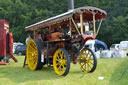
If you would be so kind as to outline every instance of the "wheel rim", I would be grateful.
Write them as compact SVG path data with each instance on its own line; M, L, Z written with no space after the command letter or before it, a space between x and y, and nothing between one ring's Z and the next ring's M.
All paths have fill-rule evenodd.
M28 65L31 70L35 70L37 66L38 55L37 48L36 44L35 44L34 40L29 40L27 47L27 52L26 50L27 57L27 61Z
M80 63L79 61L80 67L81 69L86 72L89 72L93 69L94 65L94 57L90 50L86 49L83 49L80 53L80 58L79 56Z
M53 58L53 63L55 72L59 75L63 75L65 73L67 64L66 63L66 56L63 51L59 49L59 50L56 51Z

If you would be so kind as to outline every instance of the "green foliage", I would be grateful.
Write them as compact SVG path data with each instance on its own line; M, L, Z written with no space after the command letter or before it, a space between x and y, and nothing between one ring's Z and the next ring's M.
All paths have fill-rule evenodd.
M14 38L14 41L17 41L24 42L27 33L24 30L25 27L32 24L48 18L62 13L67 11L68 9L68 5L67 0L0 0L0 18L9 21L10 25L10 30L13 34ZM84 6L92 6L100 8L106 11L107 13L107 19L105 19L102 25L102 27L99 34L97 38L104 41L109 45L110 45L113 43L118 43L122 40L128 40L128 24L127 26L128 20L128 1L126 0L87 0L74 0L75 4L75 8L76 8Z

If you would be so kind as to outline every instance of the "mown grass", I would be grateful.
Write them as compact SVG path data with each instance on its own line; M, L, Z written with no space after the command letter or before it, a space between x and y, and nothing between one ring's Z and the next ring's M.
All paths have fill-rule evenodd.
M24 58L24 56L16 56L16 57L19 61L18 63L14 63L11 59L11 61L10 65L6 66L0 66L0 85L127 85L128 83L128 71L126 71L126 72L122 79L120 81L120 78L124 70L127 68L128 64L128 57L124 58L112 59L98 59L98 63L97 68L94 73L86 73L82 72L79 66L79 64L73 65L75 64L71 64L71 66L70 71L68 75L64 77L65 76L60 76L56 75L53 69L53 67L49 67L45 66L44 67L42 70L36 71L32 71L26 66L25 68L21 67L23 66ZM97 78L101 76L104 77L104 80L100 80Z

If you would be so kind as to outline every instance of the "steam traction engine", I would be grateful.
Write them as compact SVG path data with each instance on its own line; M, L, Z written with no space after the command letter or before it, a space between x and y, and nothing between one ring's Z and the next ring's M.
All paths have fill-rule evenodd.
M13 37L11 32L9 32L9 25L7 21L5 20L0 20L0 61L3 60L5 60L6 63L2 63L1 61L0 65L3 64L3 65L8 63L9 61L8 62L9 58L12 58L16 63L17 61L13 56Z
M93 51L88 48L87 49L84 45L88 39L95 39L98 33L103 19L107 17L107 13L101 9L93 7L82 7L80 8L74 9L62 14L34 24L26 27L25 30L28 31L30 30L33 31L34 39L33 39L28 42L26 54L28 66L31 70L35 70L40 69L46 64L49 65L53 65L56 74L61 75L67 75L69 71L70 67L70 62L73 62L74 64L78 63L80 64L80 68L85 72L93 72L96 68L97 64L97 60Z

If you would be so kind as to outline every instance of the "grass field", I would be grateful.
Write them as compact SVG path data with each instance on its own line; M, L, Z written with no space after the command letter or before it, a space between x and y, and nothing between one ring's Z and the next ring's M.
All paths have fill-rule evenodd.
M120 81L120 78L124 70L127 68L128 64L128 57L120 59L98 59L98 63L97 68L94 73L83 73L80 68L79 65L80 64L73 65L75 64L71 64L71 66L70 71L68 75L64 77L65 76L60 76L56 75L53 69L53 67L49 67L45 66L44 67L42 70L38 71L31 71L27 66L24 68L22 68L24 59L24 56L16 56L16 57L19 61L18 63L14 63L11 59L11 64L7 66L0 66L0 85L128 85L128 72L127 70L123 78ZM104 80L100 80L97 78L101 76L104 77Z

